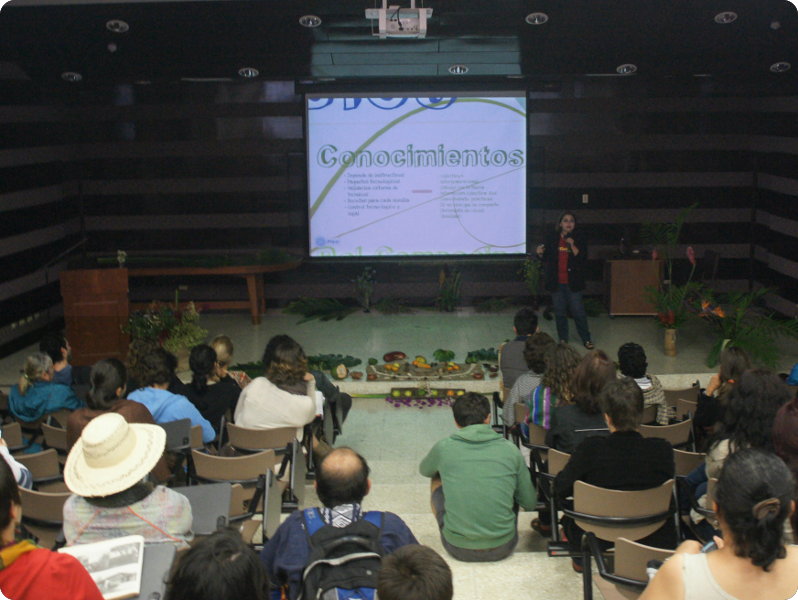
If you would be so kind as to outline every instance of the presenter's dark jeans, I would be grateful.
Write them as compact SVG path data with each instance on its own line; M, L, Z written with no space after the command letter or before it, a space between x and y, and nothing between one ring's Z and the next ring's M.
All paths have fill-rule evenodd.
M567 284L559 284L557 289L552 295L553 308L555 313L556 324L559 340L565 341L569 341L569 333L568 314L569 310L574 319L578 333L583 343L591 341L591 336L588 328L587 317L582 298L582 292L572 292Z

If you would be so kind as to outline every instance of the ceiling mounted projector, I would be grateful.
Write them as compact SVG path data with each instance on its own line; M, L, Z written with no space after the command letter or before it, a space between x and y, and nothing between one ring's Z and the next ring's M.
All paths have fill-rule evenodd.
M427 30L427 20L432 16L433 8L416 8L416 0L411 0L410 7L401 7L397 5L387 6L387 0L382 0L382 8L365 9L365 18L378 21L378 31L373 34L381 39L390 38L414 38L418 39L425 38Z

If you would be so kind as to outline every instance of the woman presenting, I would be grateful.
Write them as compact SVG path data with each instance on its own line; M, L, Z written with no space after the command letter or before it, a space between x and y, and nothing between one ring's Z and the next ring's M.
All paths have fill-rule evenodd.
M569 309L574 319L578 333L585 347L589 349L594 348L587 322L587 318L582 299L582 291L585 287L584 276L584 265L587 259L587 244L584 237L575 230L576 222L574 214L570 212L564 212L560 217L553 233L546 239L546 243L537 246L536 253L542 259L544 266L544 280L547 291L551 292L559 340L568 342L569 336L568 313Z

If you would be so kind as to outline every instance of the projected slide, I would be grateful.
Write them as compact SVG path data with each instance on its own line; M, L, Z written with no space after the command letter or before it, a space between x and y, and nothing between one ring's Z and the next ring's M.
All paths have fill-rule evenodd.
M525 252L526 211L526 112L523 92L511 96L426 98L420 97L307 97L310 256L315 257L512 254Z

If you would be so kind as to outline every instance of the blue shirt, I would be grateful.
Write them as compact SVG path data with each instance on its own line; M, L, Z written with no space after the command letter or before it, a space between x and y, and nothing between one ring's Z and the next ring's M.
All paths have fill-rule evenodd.
M75 410L84 406L84 404L69 386L51 382L37 381L27 389L25 395L21 394L17 385L11 387L9 397L9 408L15 418L27 422L31 422L41 418L45 415L61 409Z
M215 431L209 422L203 418L197 409L185 396L174 394L168 391L150 387L138 389L128 395L128 399L141 403L150 411L155 422L159 424L189 418L192 425L201 425L203 442L208 443L215 439Z

